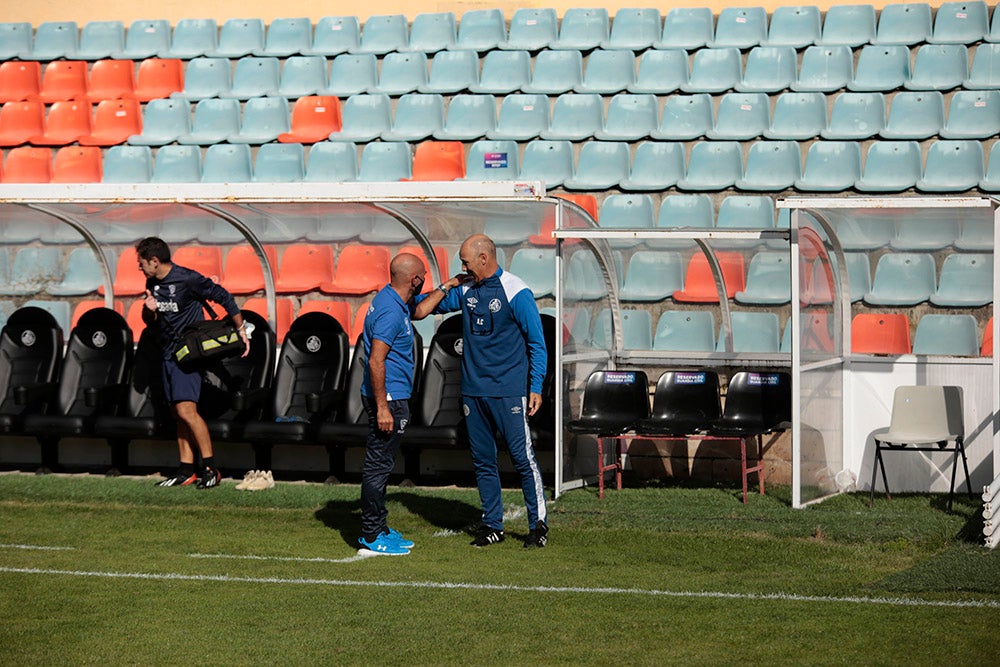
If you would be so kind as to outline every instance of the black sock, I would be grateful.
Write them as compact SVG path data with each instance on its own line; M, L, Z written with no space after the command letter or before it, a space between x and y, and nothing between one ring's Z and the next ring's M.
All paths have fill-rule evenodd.
M189 477L194 474L195 469L193 463L181 462L178 471L178 475L182 477Z
M205 457L202 461L204 469L214 469L214 457Z

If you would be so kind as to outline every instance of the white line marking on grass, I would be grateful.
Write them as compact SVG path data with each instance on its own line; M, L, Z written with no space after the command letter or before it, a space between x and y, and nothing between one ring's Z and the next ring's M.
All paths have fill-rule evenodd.
M246 555L216 554L207 554L193 553L187 555L192 558L209 559L238 559L247 560L311 562L336 563L346 563L355 562L364 559L366 556L360 554L352 557L341 559L331 559L319 557L291 557Z
M677 591L631 588L538 586L419 581L366 581L304 578L250 577L172 573L143 573L82 571L28 568L0 567L0 573L10 573L162 581L206 581L230 583L313 585L351 587L397 588L552 593L587 594L742 600L867 604L874 605L944 607L959 608L989 608L1000 609L1000 600L965 600L947 601L904 598L850 596L812 596L782 593L734 593L703 591Z
M5 549L37 550L48 551L62 551L75 550L75 547L63 546L48 546L40 545L18 544L0 544L0 548Z

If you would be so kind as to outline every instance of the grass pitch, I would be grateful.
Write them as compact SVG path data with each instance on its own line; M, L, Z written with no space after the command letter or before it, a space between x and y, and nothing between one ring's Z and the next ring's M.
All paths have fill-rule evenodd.
M983 665L1000 653L1000 554L978 546L980 503L960 497L949 514L944 496L918 495L881 499L869 510L865 494L842 496L803 510L790 509L786 489L774 488L743 506L736 488L648 488L611 491L602 502L591 489L574 491L549 504L551 541L545 550L523 550L520 540L528 531L517 491L504 492L509 514L506 542L483 549L470 548L468 531L478 523L478 497L473 489L389 489L390 523L418 543L409 557L358 559L355 544L359 526L358 487L283 483L266 492L239 492L230 482L215 490L157 489L152 480L0 474L0 664L311 664L335 662L350 664L720 664L736 661L796 665L832 664Z

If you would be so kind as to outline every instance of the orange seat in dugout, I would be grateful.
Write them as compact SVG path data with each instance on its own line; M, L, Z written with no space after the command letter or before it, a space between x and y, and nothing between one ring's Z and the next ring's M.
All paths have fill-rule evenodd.
M546 208L539 233L529 237L529 242L535 246L555 246L555 240L552 236L556 222L554 209ZM580 207L596 221L598 217L598 208L596 197L591 194L553 194L552 196L566 200ZM578 241L568 240L567 243L574 243Z
M276 291L280 293L303 293L321 289L323 284L333 279L333 250L327 245L297 244L287 247L284 251L280 261L280 266L276 282Z
M128 246L120 254L117 262L113 288L114 296L133 296L144 295L146 278L144 274L140 271L136 252L134 246ZM98 289L98 294L104 295L105 291L102 284Z
M291 131L278 135L278 141L284 143L297 143L310 144L326 140L332 132L339 132L342 128L341 111L339 98L330 96L306 96L300 98L296 101L291 114Z
M221 283L222 271L222 257L221 248L214 246L183 246L172 252L172 262L198 272L217 283Z
M336 300L330 300L312 299L303 302L298 312L298 316L311 312L323 312L335 318L341 325L346 333L351 331L350 323L351 321L351 308L350 304L344 301Z
M263 268L255 250L248 245L242 245L231 248L226 256L222 284L231 294L251 294L265 289L265 282ZM265 253L270 263L272 270L276 271L278 266L276 249L273 245L264 246Z
M986 323L981 348L981 356L992 356L993 352L993 317L991 316Z
M464 152L462 143L457 141L425 141L417 146L414 155L412 166L411 178L400 180L421 181L451 181L464 178L466 173Z
M910 333L910 327L907 315L900 313L893 314L887 313L862 313L855 316L852 321L851 332L851 347L853 353L895 355L912 353L912 348Z
M405 252L413 254L419 257L422 261L427 272L427 276L421 293L426 293L434 289L438 283L432 283L431 272L429 263L422 249L417 246L407 246L400 249L400 253ZM438 267L441 267L441 280L438 282L443 282L452 276L447 275L449 267L448 251L444 248L436 245L433 249Z
M719 303L719 296L714 276L706 256L698 251L691 257L685 277L684 289L674 292L673 299L678 302ZM716 256L721 268L728 299L732 299L738 291L745 291L745 268L743 255L735 252L718 252Z
M355 314L352 329L351 327L350 341L356 341L361 336L364 330L364 325L365 317L370 307L371 301L367 301L360 306L359 306Z
M389 272L390 254L388 248L384 246L362 245L350 245L342 249L338 258L334 280L322 284L321 289L325 293L359 295L377 291L389 282Z
M283 341L294 317L294 304L292 299L286 298L276 299L276 339L279 344ZM254 312L267 319L269 314L267 307L267 300L262 297L248 298L241 308L247 310Z
M105 307L105 302L102 300L85 300L78 303L74 309L71 319L71 329L75 328L79 319L83 314L92 309ZM120 301L115 301L113 310L123 316L125 315L124 304ZM139 331L141 334L141 325ZM142 303L140 300L140 307Z

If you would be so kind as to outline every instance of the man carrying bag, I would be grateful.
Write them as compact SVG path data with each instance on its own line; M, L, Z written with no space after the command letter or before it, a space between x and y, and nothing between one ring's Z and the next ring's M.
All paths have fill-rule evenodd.
M196 482L199 489L216 487L221 479L221 472L215 467L212 444L207 425L197 410L202 381L202 369L178 362L177 351L185 346L184 334L190 325L204 321L205 302L210 301L223 306L236 329L243 346L242 357L249 353L249 341L241 313L231 294L215 282L195 271L172 263L169 246L160 238L148 237L135 244L139 268L146 277L146 296L141 316L147 325L158 324L163 348L163 376L164 390L177 424L177 437L181 464L176 475L161 482L159 486L186 486ZM196 446L201 456L201 469L196 471L194 453Z

